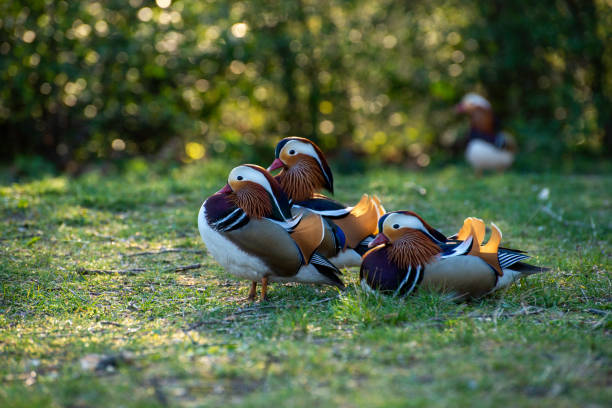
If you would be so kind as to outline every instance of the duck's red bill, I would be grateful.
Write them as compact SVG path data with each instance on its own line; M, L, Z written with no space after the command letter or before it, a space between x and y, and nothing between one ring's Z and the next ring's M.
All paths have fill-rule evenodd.
M268 172L284 167L284 163L279 159L278 158L273 161L273 162L267 169Z
M367 247L372 248L379 245L384 244L389 242L389 239L383 234L381 233L377 235L374 240L369 243Z
M217 193L228 193L232 192L232 190L229 184L226 184L223 188L218 191Z

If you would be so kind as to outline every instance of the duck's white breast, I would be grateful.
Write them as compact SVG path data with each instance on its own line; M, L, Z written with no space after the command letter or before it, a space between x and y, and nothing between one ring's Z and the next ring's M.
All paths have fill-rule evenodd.
M510 166L513 162L514 156L511 152L501 149L485 141L478 139L476 139L469 142L466 151L466 159L473 167L486 170L497 169L504 169Z
M239 278L254 281L259 281L262 277L271 273L268 267L258 258L245 252L236 245L209 226L206 217L206 211L203 203L200 209L198 216L198 226L201 237L206 246L208 251L220 265L224 267L227 272Z

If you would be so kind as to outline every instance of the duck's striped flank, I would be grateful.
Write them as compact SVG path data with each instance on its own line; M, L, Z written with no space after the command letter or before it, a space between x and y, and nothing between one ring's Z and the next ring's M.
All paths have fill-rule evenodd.
M416 286L420 279L421 275L421 269L423 268L419 264L413 271L412 266L409 266L405 277L396 290L394 294L396 296L401 295L403 296L408 295L413 292ZM403 288L408 285L410 285L407 290L403 290Z

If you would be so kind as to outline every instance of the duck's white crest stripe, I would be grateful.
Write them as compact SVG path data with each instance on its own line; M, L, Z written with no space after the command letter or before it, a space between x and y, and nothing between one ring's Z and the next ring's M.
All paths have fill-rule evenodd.
M230 230L236 225L243 221L247 216L246 213L243 212L241 216L238 219L228 226L223 229L227 231Z
M271 192L271 197L273 198L275 205L283 219L287 219L285 216L284 212L282 209L282 208L278 202L275 195L272 193ZM289 213L290 215L290 210Z
M315 159L318 163L323 174L325 178L328 182L332 182L329 179L322 162L318 154L312 145L303 142L299 142L299 143L304 144L308 154Z
M331 217L344 215L349 213L353 208L354 207L347 207L343 209L335 210L317 210L310 208L306 207L308 210L314 213L324 216ZM303 206L295 205L294 204L294 208L304 208Z
M298 225L301 220L303 216L303 213L299 213L299 214L292 218L292 219L284 221L280 221L269 218L265 218L268 220L279 225L288 231L292 230Z
M216 226L222 224L222 223L227 221L233 217L237 212L242 211L241 208L237 208L225 217L221 219L214 222L213 225Z

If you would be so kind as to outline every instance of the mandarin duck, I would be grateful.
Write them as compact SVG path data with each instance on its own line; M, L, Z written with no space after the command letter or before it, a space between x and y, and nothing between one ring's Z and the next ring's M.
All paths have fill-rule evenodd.
M478 174L481 174L483 170L496 170L500 171L510 167L514 159L515 143L511 136L507 133L500 130L499 124L494 114L490 103L483 97L475 93L467 93L456 107L457 113L462 113L470 116L470 130L468 136L468 143L466 149L466 159Z
M226 186L210 197L202 204L198 217L198 226L202 239L211 255L230 273L239 278L252 281L248 299L254 300L256 296L257 282L262 282L261 301L265 300L268 282L295 282L331 285L344 290L344 285L339 276L341 272L322 255L317 251L324 243L325 222L321 216L313 213L292 213L288 199L275 179L262 167L248 164L236 167L230 172Z
M397 211L385 214L379 221L379 235L369 244L372 248L364 255L360 275L362 288L367 291L375 290L396 295L407 295L420 288L451 293L458 299L471 298L478 298L502 288L507 287L517 279L548 269L527 264L522 261L529 257L524 252L500 247L502 234L495 224L491 224L492 233L487 243L483 245L485 229L483 222L476 218L467 218L460 232L450 239L432 227L415 213L408 211Z
M348 207L319 193L323 188L333 194L333 175L324 155L318 146L310 140L299 137L288 137L281 140L277 145L275 151L275 159L268 169L270 171L281 169L280 173L275 177L290 199L293 208L306 209L322 216L337 237L336 241L343 243L338 253L329 259L337 266L359 266L361 262L361 255L367 251L367 246L377 232L377 220L386 212L377 197L364 194L359 202L353 207Z

